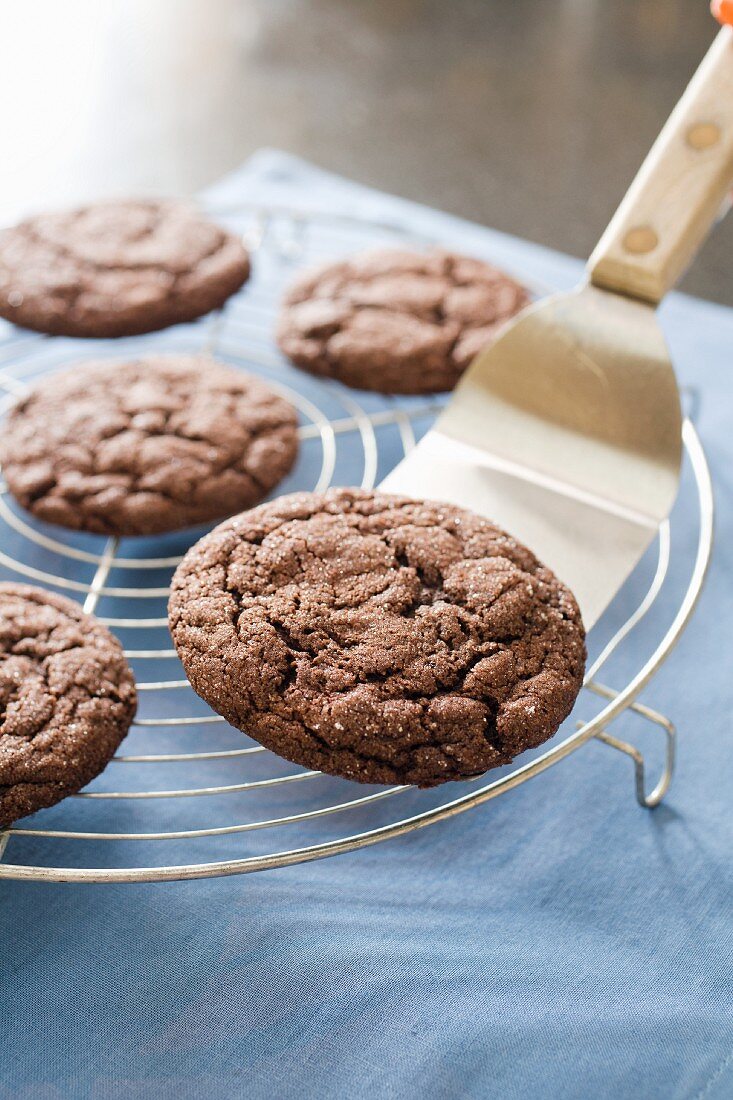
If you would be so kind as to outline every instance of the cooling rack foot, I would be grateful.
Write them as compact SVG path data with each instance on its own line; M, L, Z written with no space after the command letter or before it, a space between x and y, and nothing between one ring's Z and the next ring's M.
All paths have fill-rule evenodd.
M674 770L676 749L676 731L674 726L669 720L645 707L637 703L634 708L640 711L648 718L664 730L666 738L666 754L664 768L660 779L650 792L646 794L646 769L644 757L636 747L602 730L595 734L596 739L623 753L631 758L634 764L635 782L635 791L637 802L643 807L651 809L657 807L662 801L670 786Z

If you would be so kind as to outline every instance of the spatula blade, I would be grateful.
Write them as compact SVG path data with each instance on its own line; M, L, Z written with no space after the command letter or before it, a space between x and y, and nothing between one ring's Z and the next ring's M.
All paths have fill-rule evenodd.
M575 592L587 628L591 628L642 556L671 508L677 491L681 450L681 420L678 388L661 332L651 307L587 286L574 293L550 299L522 313L470 367L434 428L381 484L385 491L453 503L483 514L528 546Z

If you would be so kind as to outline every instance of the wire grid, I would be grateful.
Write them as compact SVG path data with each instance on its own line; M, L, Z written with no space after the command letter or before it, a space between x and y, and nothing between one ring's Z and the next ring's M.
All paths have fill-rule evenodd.
M138 715L116 758L90 788L0 834L0 877L57 881L126 882L205 877L261 870L349 851L439 821L499 795L554 765L594 736L633 760L638 801L649 808L662 801L674 767L675 732L671 721L637 701L638 694L668 655L692 612L704 578L712 538L712 495L705 457L690 419L685 421L684 443L691 476L683 516L697 531L697 546L671 623L659 638L659 623L639 638L669 574L672 550L670 523L661 526L654 560L635 586L636 600L601 635L600 651L589 666L575 731L566 732L524 762L461 785L424 793L408 787L364 787L289 765L227 725L192 694L168 635L165 608L171 572L200 531L147 539L105 539L49 527L20 511L0 484L0 567L6 576L57 589L81 601L119 636L136 673L140 698ZM277 208L241 207L215 212L238 229L255 255L253 279L223 310L195 324L140 338L113 342L49 339L10 328L0 343L0 413L46 374L83 358L122 357L153 350L205 351L261 376L295 405L300 415L301 454L297 467L277 492L355 483L370 489L417 442L447 398L395 398L359 393L308 376L287 365L273 345L272 330L281 289L297 267L379 244L430 243L400 227ZM648 793L640 750L610 733L607 727L626 709L666 736L666 757L659 781ZM633 632L636 652L648 652L617 691L599 682L597 676ZM282 833L294 843L289 847L269 839ZM518 273L538 294L553 288L539 286Z

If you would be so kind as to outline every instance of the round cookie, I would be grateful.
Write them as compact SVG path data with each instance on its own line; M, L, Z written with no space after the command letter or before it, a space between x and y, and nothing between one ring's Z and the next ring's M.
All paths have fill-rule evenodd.
M12 409L0 437L0 459L8 486L17 501L40 519L70 528L113 535L150 535L199 524L233 514L262 500L292 467L298 451L297 416L293 407L256 378L202 356L150 356L127 362L105 361L77 365L54 376Z
M129 729L136 710L135 682L119 643L104 626L69 599L27 585L1 583L0 594L0 826L55 803L82 788L103 770Z
M249 257L239 238L210 222L190 205L182 202L132 200L100 203L63 212L38 215L0 233L0 315L17 324L49 334L88 337L117 337L152 331L196 318L220 306L249 278Z
M324 494L301 493L282 497L223 523L191 549L175 572L169 606L169 623L174 643L194 690L228 721L278 754L301 765L362 782L416 784L423 787L475 776L552 737L571 709L582 683L585 658L584 629L573 595L529 551L488 521L457 507L358 490L332 490Z
M501 325L529 302L527 291L506 274L481 261L438 250L423 253L388 249L372 251L305 273L288 289L276 328L280 349L298 366L314 374L336 379L355 388L398 394L434 393L452 389L475 355L490 342Z

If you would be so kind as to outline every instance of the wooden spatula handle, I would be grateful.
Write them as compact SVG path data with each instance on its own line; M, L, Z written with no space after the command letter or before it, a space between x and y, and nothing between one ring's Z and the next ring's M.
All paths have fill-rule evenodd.
M596 285L655 303L674 285L703 242L733 182L733 27L723 26L640 169L627 194L588 262L591 281Z

